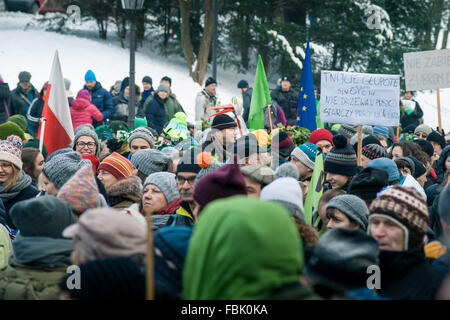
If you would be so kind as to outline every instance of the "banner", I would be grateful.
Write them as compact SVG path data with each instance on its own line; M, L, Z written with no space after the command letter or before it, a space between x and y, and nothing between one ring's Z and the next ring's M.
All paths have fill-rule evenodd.
M450 88L450 49L444 49L442 50L436 50L417 52L405 53L403 54L405 75L405 86L408 91L433 89L444 88Z
M398 126L400 117L399 99L400 91L400 75L369 74L334 71L321 71L321 87L320 110L321 119L323 122L356 125Z

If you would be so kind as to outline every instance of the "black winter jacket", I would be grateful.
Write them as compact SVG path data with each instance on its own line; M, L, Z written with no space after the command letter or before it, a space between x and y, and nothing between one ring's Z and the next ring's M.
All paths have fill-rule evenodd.
M285 114L287 125L296 125L297 118L298 98L298 93L293 90L292 87L289 91L283 92L281 87L272 91L271 95L272 103L277 102L281 107Z
M165 125L166 114L165 111L165 102L157 94L149 103L146 108L146 117L148 126L155 129L160 135Z

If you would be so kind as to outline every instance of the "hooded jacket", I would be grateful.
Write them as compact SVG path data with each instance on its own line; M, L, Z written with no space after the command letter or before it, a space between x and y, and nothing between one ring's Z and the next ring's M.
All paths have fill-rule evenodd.
M142 186L141 182L139 178L135 176L131 176L119 180L113 184L108 188L108 197L109 205L114 208L119 209L124 209L129 207L135 203L140 203L142 200Z
M98 110L96 106L87 100L83 99L77 99L73 101L70 110L72 120L73 128L74 132L78 126L85 124L92 124L94 120L99 122L103 120L103 114Z
M113 108L112 99L108 91L101 86L100 82L97 81L96 84L92 90L89 90L86 85L82 88L90 92L92 98L92 102L103 115L103 120L109 119L113 113L114 109ZM103 123L101 122L94 121L94 128Z

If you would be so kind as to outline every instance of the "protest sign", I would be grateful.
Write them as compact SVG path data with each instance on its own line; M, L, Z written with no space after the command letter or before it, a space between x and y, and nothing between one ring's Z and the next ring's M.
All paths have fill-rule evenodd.
M320 108L321 120L325 122L358 125L398 126L400 113L399 103L400 87L400 75L369 74L333 71L322 71L321 76L321 91Z

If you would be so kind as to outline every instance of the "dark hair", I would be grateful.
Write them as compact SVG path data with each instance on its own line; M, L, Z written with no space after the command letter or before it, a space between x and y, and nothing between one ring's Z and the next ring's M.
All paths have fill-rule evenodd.
M33 178L32 174L35 168L35 160L39 153L40 153L39 149L27 147L23 148L21 157L23 164L23 169L27 174Z
M335 211L336 209L340 211L341 212L346 216L349 221L351 225L356 226L360 226L360 224L352 218L342 211L337 208L331 207L326 209L326 215L329 220L331 219L331 217L335 216Z
M320 199L319 204L319 208L321 203L327 203L332 199L337 196L346 194L346 191L345 191L341 189L330 189L323 193L322 197Z
M409 156L413 156L417 158L416 154L417 155L422 152L423 152L419 145L418 144L411 141L402 141L398 142L395 142L392 146L388 154L388 158L392 159L392 153L394 148L398 146L402 149L403 153L403 157Z
M405 168L405 167L409 168L412 173L412 168L409 162L403 159L397 159L394 161L396 164L398 169L400 170Z
M172 79L170 77L166 76L162 77L164 78L161 78L160 82L165 81L169 82L170 86L172 85Z

